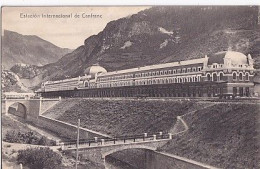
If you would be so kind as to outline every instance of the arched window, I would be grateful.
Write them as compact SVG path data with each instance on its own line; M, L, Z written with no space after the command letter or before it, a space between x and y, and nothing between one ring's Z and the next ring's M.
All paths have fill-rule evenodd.
M236 72L233 72L233 80L237 80L237 76Z
M217 74L215 72L213 75L213 81L217 81Z
M219 75L219 78L221 82L223 79L223 74L222 71Z
M243 74L241 73L239 73L239 80L242 81L243 79Z
M211 79L210 74L207 74L207 81L210 81Z
M195 77L194 80L194 82L197 82L197 77Z
M180 78L180 83L182 83L182 78Z
M247 72L245 75L245 80L248 81L249 81L249 74Z

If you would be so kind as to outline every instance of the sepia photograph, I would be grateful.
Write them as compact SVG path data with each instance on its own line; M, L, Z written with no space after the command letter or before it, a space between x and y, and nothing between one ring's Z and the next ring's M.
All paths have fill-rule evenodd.
M1 169L7 169L260 169L260 6L189 5L154 5L152 6L2 6L1 11L1 111Z

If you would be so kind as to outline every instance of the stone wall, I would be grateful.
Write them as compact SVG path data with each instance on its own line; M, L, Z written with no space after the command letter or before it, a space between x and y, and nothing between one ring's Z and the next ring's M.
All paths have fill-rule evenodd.
M41 103L41 107L40 114L42 114L49 109L55 105L59 102L59 100L55 101L51 100L42 100Z
M129 165L133 168L154 169L159 169L157 168L164 169L174 168L183 169L209 169L209 168L213 169L214 167L210 166L191 160L177 156L169 154L166 154L151 150L145 149L129 149L127 150L126 150L114 153L105 158L105 166L110 166L110 168L118 167L118 165L120 169L120 166Z
M214 169L214 167L203 164L192 160L190 160L180 157L169 154L166 154L154 151L148 150L147 149L145 158L146 160L146 169L159 169L157 168L164 169L174 168L183 169Z
M77 136L77 126L67 123L57 120L42 116L38 116L36 125L40 127L42 127L51 131L58 134L60 137L72 139L76 140ZM80 127L80 139L91 139L95 137L108 137L108 136L101 133L100 133L83 128Z

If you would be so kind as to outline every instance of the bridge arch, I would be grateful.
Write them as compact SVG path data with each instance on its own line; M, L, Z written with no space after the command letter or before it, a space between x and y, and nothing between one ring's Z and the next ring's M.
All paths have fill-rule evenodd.
M158 147L153 147L142 145L132 145L130 146L124 146L118 147L102 153L102 157L103 159L107 156L116 152L117 152L129 149L142 149L151 150L155 151L157 148Z
M15 102L8 106L6 111L9 113L25 119L27 118L27 110L28 110L27 108L23 103L19 102Z

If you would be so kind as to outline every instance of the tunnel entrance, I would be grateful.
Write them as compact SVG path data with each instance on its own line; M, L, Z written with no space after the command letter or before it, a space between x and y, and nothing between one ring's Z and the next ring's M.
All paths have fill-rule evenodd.
M8 112L9 113L16 116L20 117L24 119L26 119L27 115L26 114L26 106L21 103L17 102L15 103L10 106L9 105Z

